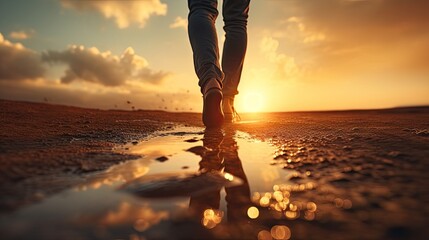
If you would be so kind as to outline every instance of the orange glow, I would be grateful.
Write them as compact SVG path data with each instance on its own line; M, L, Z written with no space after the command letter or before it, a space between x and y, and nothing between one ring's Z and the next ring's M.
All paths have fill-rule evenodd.
M259 112L264 111L265 103L265 97L263 93L261 92L256 91L252 90L249 90L244 92L237 97L237 107L238 111L243 112Z
M286 226L282 225L276 225L271 228L271 234L274 239L289 239L291 237L291 233L290 229Z
M203 226L209 229L211 229L217 226L221 221L223 217L224 213L221 211L213 209L206 209L204 212L201 222Z
M254 219L258 218L259 214L259 212L258 208L257 208L253 206L249 208L248 207L247 216L248 214L249 218Z

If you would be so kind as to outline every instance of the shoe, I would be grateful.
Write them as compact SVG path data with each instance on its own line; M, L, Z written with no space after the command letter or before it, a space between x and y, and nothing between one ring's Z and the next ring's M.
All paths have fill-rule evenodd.
M222 103L222 107L224 114L224 121L230 123L237 122L241 120L240 116L239 116L234 107L234 96L224 96Z
M202 120L205 126L209 128L219 127L223 125L224 120L224 116L221 105L222 100L223 96L222 94L221 87L217 80L213 79L207 82L204 87L203 94L203 107Z

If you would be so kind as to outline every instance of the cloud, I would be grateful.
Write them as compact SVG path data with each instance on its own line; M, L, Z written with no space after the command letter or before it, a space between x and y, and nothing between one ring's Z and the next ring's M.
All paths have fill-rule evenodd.
M12 43L4 38L0 32L0 80L19 80L36 79L44 76L45 70L40 60L40 56L36 53L26 48L20 43Z
M286 3L278 3L277 13L278 19L274 23L271 33L265 33L266 36L271 36L279 40L283 49L293 55L300 68L305 75L305 80L312 81L316 80L331 81L351 79L357 77L366 78L370 75L393 73L399 74L404 73L427 74L429 50L426 44L429 40L429 33L425 30L429 24L429 16L425 10L429 8L429 2L424 0L417 0L412 3L401 0L370 0L366 1L336 0L308 0L306 1L290 1Z
M156 84L158 84L169 74L161 71L156 72L149 68L147 60L140 56L135 54L134 50L130 47L125 50L121 56L117 56L108 51L102 53L95 47L89 48L74 45L63 51L48 51L42 54L43 61L50 63L64 63L69 67L65 70L65 74L61 79L61 83L70 83L74 81L80 80L94 83L98 83L107 86L119 86L124 84L128 81L138 80Z
M82 82L78 84L63 84L58 80L53 80L39 79L36 81L0 81L0 96L4 99L54 103L57 104L78 106L88 108L115 109L122 109L131 110L133 106L136 109L146 109L175 111L193 111L201 109L202 105L201 97L199 92L196 88L194 92L190 93L179 87L166 87L174 84L174 80L170 81L167 86L161 85L146 85L135 82L126 85L113 88L97 84L86 82Z
M0 33L0 96L5 99L55 103L85 107L109 109L115 108L122 109L155 109L183 111L191 111L195 109L200 109L201 101L199 92L191 93L182 86L170 87L178 81L167 77L171 74L163 71L156 71L149 67L148 61L134 52L133 48L127 48L121 55L115 55L108 51L102 52L96 48L87 48L83 46L71 46L67 49L46 51L41 54L26 48L21 43L13 43L7 40ZM64 73L61 79L48 77L62 69ZM57 64L65 65L65 68L52 66ZM50 67L48 73L46 68L49 63Z
M34 30L29 30L31 31L14 31L10 33L9 32L9 37L15 39L19 40L23 40L28 39L32 37L34 33Z
M429 35L425 30L429 24L429 16L426 11L429 7L429 2L425 0L415 0L412 4L406 1L400 0L373 0L369 1L333 0L310 0L308 1L295 1L291 7L296 10L295 14L300 17L302 23L305 24L307 30L324 33L330 45L335 45L335 52L341 47L344 51L361 46L377 46L381 48L385 47L393 43L399 43L408 42L421 38L428 39ZM317 34L315 38L311 36L308 40L318 39Z
M185 28L183 29L187 30L188 23L187 19L183 18L179 16L178 16L172 24L170 24L170 28L174 29L175 28Z
M360 1L328 0L311 0L309 1L298 1L294 2L297 14L305 18L306 22L313 27L315 27L340 34L345 33L371 32L381 30L377 35L380 37L387 36L384 34L396 34L408 32L421 32L422 29L429 24L429 18L426 11L429 7L429 2L425 0L414 0L412 4L406 1L400 0L382 0Z
M268 59L270 63L274 64L276 73L276 77L280 79L288 79L295 76L299 73L299 69L296 63L294 58L282 53L278 52L279 45L279 41L271 37L264 37L260 44L260 50L263 55Z
M318 42L325 40L326 36L323 33L319 32L315 32L309 31L301 18L293 17L289 17L286 22L287 26L288 31L289 29L289 34L292 33L291 35L293 35L298 36L299 40L305 43L309 43Z
M142 29L146 24L150 17L154 15L166 15L167 11L167 4L161 3L160 0L152 0L130 1L88 1L66 0L61 0L61 2L64 7L74 9L80 11L95 11L101 13L105 17L109 19L112 18L114 19L118 27L122 29L128 27L134 23L139 25Z

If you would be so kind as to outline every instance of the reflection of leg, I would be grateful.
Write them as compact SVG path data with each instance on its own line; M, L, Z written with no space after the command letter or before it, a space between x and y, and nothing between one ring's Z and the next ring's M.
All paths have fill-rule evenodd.
M243 184L239 186L225 188L226 192L227 210L227 217L229 222L244 220L248 219L247 216L247 209L251 206L250 195L250 189L247 178L243 169L242 164L239 158L238 153L238 147L236 142L234 138L235 131L233 131L226 129L225 134L222 150L222 154L224 159L225 171L232 174L237 177L243 180Z
M202 217L205 210L208 209L219 209L220 199L220 190L215 190L217 191L207 192L201 195L191 196L189 207L192 213L199 217Z
M211 79L216 79L221 84L224 75L220 69L219 60L219 54L217 36L215 26L215 21L218 15L217 4L217 0L188 0L189 14L188 19L189 23L188 28L188 32L191 45L193 52L195 70L199 80L199 86L202 88L207 81Z
M226 33L222 59L222 69L225 74L223 92L224 96L229 97L234 97L234 95L238 94L237 88L240 80L245 55L247 46L247 22L250 0L224 0L223 5L223 16L225 24L224 29Z
M242 185L238 186L225 188L226 192L227 210L227 215L228 221L237 221L249 219L247 217L247 209L251 206L250 195L250 190L249 185L243 170L242 171L240 160L236 162L226 162L226 170L232 174L240 178L244 181ZM235 171L227 166L234 165L238 165L239 163L241 170ZM235 169L239 167L234 166ZM240 171L242 173L240 176Z
M203 141L203 146L208 150L203 154L201 162L199 163L200 167L200 171L221 171L223 167L223 159L220 153L220 146L222 143L224 137L221 129L209 129L209 128L205 130Z
M206 129L204 136L203 143L204 146L208 151L202 155L202 159L199 163L200 167L200 171L221 171L223 168L223 159L220 154L220 146L223 140L223 132L219 129ZM201 217L206 209L218 209L220 200L220 189L215 191L209 192L205 192L204 194L191 196L190 204L189 206L192 213L200 217Z

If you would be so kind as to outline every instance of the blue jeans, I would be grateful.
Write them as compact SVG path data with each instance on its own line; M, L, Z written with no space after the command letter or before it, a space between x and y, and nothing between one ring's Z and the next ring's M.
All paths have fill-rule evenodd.
M189 13L188 20L188 32L193 54L195 71L199 80L199 85L202 89L207 80L216 79L221 85L224 96L233 96L239 93L237 88L240 81L243 64L247 46L247 23L250 0L223 0L223 15L225 35L225 40L222 58L222 68L219 62L219 49L215 24L218 14L217 6L218 0L188 0Z

